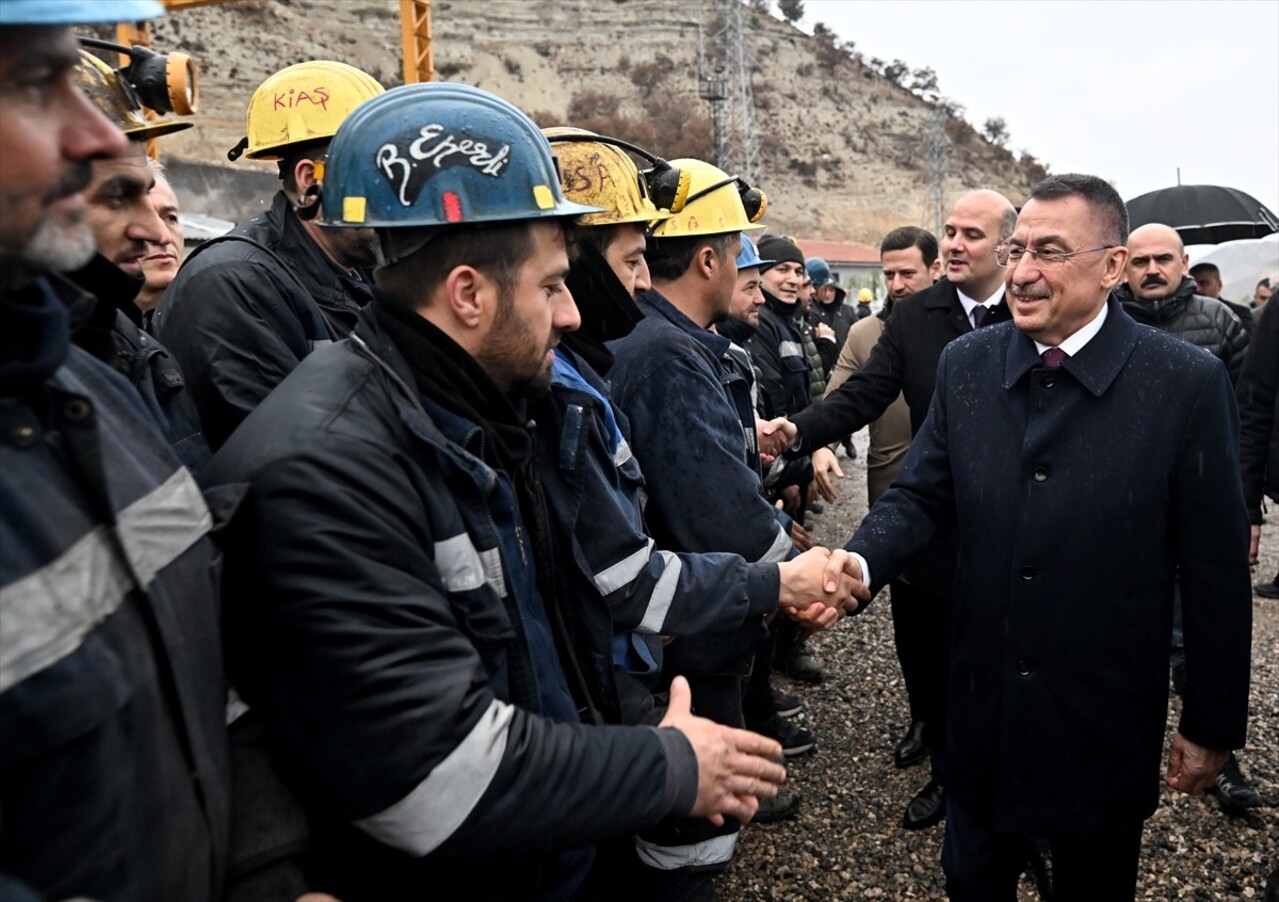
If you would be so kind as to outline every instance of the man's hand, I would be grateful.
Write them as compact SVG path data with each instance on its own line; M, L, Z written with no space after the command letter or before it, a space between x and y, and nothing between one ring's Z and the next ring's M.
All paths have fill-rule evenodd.
M1174 737L1169 753L1166 783L1172 788L1191 795L1198 795L1212 786L1218 772L1229 757L1229 752L1202 747L1190 741L1178 732Z
M824 323L818 323L814 328L814 334L817 339L835 341L836 334L832 327Z
M836 454L824 446L814 451L811 456L811 460L814 472L814 479L820 497L827 502L834 502L838 496L832 478L832 474L840 479L844 478L845 474L838 464Z
M757 440L762 451L775 457L790 449L798 437L798 429L794 424L784 417L780 417L773 420L756 422Z
M792 520L791 537L794 545L801 553L809 551L812 546L811 536L804 526L797 520Z
M778 564L781 575L779 605L793 616L817 602L838 612L851 612L857 608L859 599L864 600L869 593L860 580L860 569L852 555L841 549L833 552L821 547L815 547L792 559Z
M1261 525L1255 524L1250 527L1250 539L1248 563L1250 567L1254 567L1258 565L1259 561L1259 548L1261 533Z
M691 713L691 691L685 677L676 677L671 683L667 713L658 726L679 729L691 743L698 761L697 800L689 815L707 818L717 826L723 824L726 815L747 823L758 809L758 797L773 797L786 775L783 767L775 761L783 756L780 743L752 732L723 726Z

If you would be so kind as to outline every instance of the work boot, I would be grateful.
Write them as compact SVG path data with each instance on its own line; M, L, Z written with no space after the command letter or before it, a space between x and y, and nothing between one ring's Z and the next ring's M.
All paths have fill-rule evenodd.
M824 672L808 652L803 644L797 644L784 651L780 651L775 662L775 669L794 680L814 684L820 684L824 678Z
M788 787L784 785L779 787L776 795L771 798L760 798L758 811L752 819L752 823L760 824L776 822L794 817L798 814L800 805L800 795Z
M1232 753L1217 775L1213 786L1209 791L1217 795L1221 808L1226 814L1237 817L1245 815L1248 809L1260 807L1264 804L1259 792L1248 782L1241 769L1236 756Z

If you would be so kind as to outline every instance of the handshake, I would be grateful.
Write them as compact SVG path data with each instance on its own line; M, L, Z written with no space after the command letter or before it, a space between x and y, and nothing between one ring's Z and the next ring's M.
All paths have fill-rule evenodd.
M870 593L863 581L861 569L856 559L847 551L814 547L792 559L778 564L781 577L778 604L781 610L810 628L823 629L830 627L845 614L853 612L859 604L870 600Z
M798 437L798 429L795 424L785 417L779 417L772 420L762 420L757 422L756 427L757 442L761 453L774 458L784 453L794 445Z

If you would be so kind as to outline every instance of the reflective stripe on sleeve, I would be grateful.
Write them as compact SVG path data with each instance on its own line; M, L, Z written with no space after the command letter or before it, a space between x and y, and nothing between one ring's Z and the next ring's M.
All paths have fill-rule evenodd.
M659 551L665 566L651 594L647 609L637 629L640 633L660 634L666 617L676 592L682 569L682 560L675 554L668 551Z
M194 480L186 468L179 468L162 484L118 513L114 540L109 526L101 525L86 533L52 562L0 589L0 693L73 653L93 629L117 610L129 591L138 585L145 590L158 574L210 531L213 519Z
M790 535L779 522L777 528L777 535L769 549L760 557L758 562L764 562L777 563L786 560L791 550L793 543Z
M637 855L644 865L660 870L672 870L728 863L732 859L738 836L737 832L715 837L696 844L677 846L665 846L652 843L638 837L634 840Z
M779 355L782 357L805 357L803 347L801 343L793 341L783 341L779 343Z
M355 821L355 826L381 842L410 855L421 857L435 850L455 832L470 814L489 786L503 758L515 708L495 699L465 738L407 795L380 813Z
M619 468L632 459L633 453L629 445L624 439L620 439L617 447L614 453L613 459L615 466Z
M594 577L594 583L601 594L606 596L630 583L644 571L651 556L655 542L649 537L646 545L602 571Z
M441 575L445 588L451 592L473 591L488 583L500 597L506 597L505 583L499 550L495 549L479 552L468 534L464 532L447 539L436 542L434 548L434 561Z

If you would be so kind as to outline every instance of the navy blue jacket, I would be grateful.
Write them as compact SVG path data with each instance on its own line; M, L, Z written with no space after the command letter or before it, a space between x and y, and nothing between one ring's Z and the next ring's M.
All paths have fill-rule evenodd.
M1241 424L1241 463L1244 479L1245 497L1253 524L1263 523L1262 508L1263 495L1279 500L1279 311L1279 305L1272 307L1268 304L1257 317L1253 338L1247 350L1238 384L1238 394Z
M1134 322L1112 298L1101 331L1059 370L1043 368L1032 341L1010 323L985 327L948 345L942 354L933 401L893 487L875 504L847 547L866 557L876 592L942 533L957 524L960 549L953 605L946 789L995 830L1045 837L1082 838L1133 826L1154 812L1161 786L1174 580L1180 579L1188 678L1179 729L1189 740L1214 749L1236 749L1245 742L1252 607L1246 557L1248 526L1238 465L1238 420L1231 383L1220 360L1178 338Z
M637 300L646 317L627 337L608 344L616 359L611 374L614 403L626 414L631 426L632 448L646 475L648 500L644 515L658 547L679 551L733 551L749 561L781 562L793 552L791 538L761 494L759 476L747 463L753 427L749 387L743 377L723 364L730 341L695 324L656 291L647 291Z
M581 875L579 850L692 808L697 768L688 741L675 731L623 726L595 727L576 722L540 595L509 482L475 454L480 431L419 394L403 354L366 307L351 338L310 355L251 416L214 458L204 477L211 484L247 481L252 486L244 507L228 529L228 641L236 686L261 715L282 767L311 818L311 884L344 899L418 899L429 886L465 887L467 899L544 898L571 888Z
M660 667L661 644L656 638L735 629L776 609L780 575L775 563L748 563L735 553L686 554L663 550L646 534L642 502L646 489L643 475L624 435L629 428L624 415L605 400L605 385L591 369L562 348L556 351L551 395L532 409L545 439L539 443L539 469L561 532L570 537L577 578L576 593L579 598L598 592L607 601L621 640L616 662L639 676L652 674ZM643 643L633 632L653 639Z
M45 377L12 378L16 363L37 357L35 343L0 364L0 898L174 900L219 900L227 853L229 778L225 742L225 700L217 591L218 555L209 534L215 520L192 476L172 452L136 392L121 376L77 346L67 349L67 313L53 314L68 296L47 281L28 289L24 299L1 297L0 333L8 353L19 336L50 342L53 363ZM28 333L30 319L9 314L43 310L52 317Z

